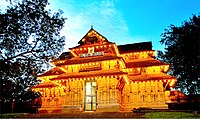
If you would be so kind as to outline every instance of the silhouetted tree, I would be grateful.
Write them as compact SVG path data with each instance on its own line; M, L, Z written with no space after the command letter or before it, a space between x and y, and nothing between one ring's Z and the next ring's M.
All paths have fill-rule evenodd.
M177 77L177 84L176 88L180 89L184 92L188 94L200 94L200 16L193 15L193 17L188 21L184 21L181 26L177 27L179 26L170 25L168 29L165 29L165 32L161 35L162 37L160 43L165 45L165 51L159 51L158 53L158 57L162 60L170 64L171 66L170 73L175 76Z
M17 4L11 4L4 14L2 11L0 14L0 70L1 92L1 101L9 101L13 99L18 100L30 99L26 96L25 98L24 94L31 94L30 97L34 98L33 93L27 93L25 92L30 91L30 87L40 82L35 78L38 73L42 72L43 65L59 55L59 53L63 50L64 46L64 42L65 38L60 36L60 30L62 29L66 19L62 15L62 11L60 10L57 12L52 14L50 10L46 10L46 6L48 5L48 0L23 0Z

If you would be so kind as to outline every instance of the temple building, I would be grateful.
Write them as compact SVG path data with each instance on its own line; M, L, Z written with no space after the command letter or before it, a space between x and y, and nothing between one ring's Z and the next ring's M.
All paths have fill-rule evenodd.
M41 83L33 87L32 90L39 91L42 95L42 107L38 110L41 111L50 113L52 112L87 111L107 112L112 111L114 112L119 111L131 111L133 108L146 107L154 109L167 109L168 107L167 102L169 101L170 89L175 86L176 78L167 74L170 65L160 61L155 58L156 51L152 49L152 42L145 42L130 44L118 45L113 42L111 42L95 30L92 27L83 38L78 42L78 46L69 49L69 52L65 52L57 59L51 62L55 67L37 77L41 80Z

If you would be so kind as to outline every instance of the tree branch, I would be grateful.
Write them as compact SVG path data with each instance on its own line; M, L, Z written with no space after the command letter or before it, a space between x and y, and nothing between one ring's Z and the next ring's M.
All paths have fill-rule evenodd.
M31 50L32 52L34 49L37 45L37 43L41 40L37 40L35 44Z
M4 61L8 61L20 56L23 56L23 58L25 54L35 52L37 51L27 51L22 53L21 53L12 57L10 57L4 60Z

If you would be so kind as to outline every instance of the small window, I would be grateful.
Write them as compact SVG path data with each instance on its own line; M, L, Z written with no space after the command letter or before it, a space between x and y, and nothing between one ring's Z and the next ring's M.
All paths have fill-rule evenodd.
M88 48L88 53L94 53L94 47L90 47L92 48Z

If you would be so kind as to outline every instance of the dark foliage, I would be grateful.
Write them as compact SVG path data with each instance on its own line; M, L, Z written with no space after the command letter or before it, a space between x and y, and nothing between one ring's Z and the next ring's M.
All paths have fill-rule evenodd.
M181 89L183 93L184 92L188 94L199 94L200 92L200 16L197 16L193 15L193 17L188 21L184 21L180 27L179 27L172 25L169 26L169 29L165 29L165 31L162 35L161 44L164 44L166 48L164 52L159 50L158 54L158 58L170 64L171 67L170 72L173 75L177 77L177 84L176 88Z
M57 57L63 49L64 43L65 38L60 36L60 30L62 29L66 19L62 15L62 11L60 10L57 12L52 14L50 10L46 10L45 6L49 5L47 0L22 0L22 2L15 5L11 4L5 13L0 13L0 70L1 92L1 102L10 101L14 99L17 101L30 100L40 96L38 93L31 92L30 87L39 83L36 77L38 73L41 73L45 63L48 64L48 62Z

